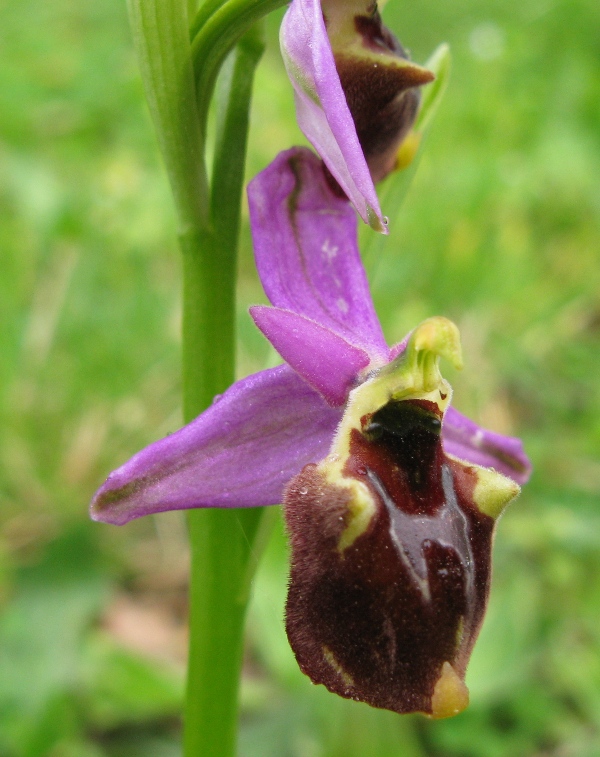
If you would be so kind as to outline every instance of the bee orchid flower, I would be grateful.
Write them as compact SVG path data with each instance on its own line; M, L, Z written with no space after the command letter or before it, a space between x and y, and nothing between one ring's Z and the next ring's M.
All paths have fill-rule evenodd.
M322 158L329 171L364 220L376 230L386 232L386 227L373 182L381 181L395 166L398 150L416 118L419 104L418 87L434 80L433 72L411 62L406 51L395 37L383 24L376 3L371 0L293 0L283 20L280 37L283 59L294 89L298 122L301 129Z
M324 179L319 160L305 147L284 152L250 184L248 191L256 261L262 284L273 307L257 306L250 309L255 321L286 361L283 365L256 373L235 383L200 416L180 430L148 446L110 475L95 495L91 507L92 519L121 525L137 517L162 511L203 507L249 507L281 504L285 485L309 462L315 462L327 456L351 391L371 374L399 356L407 340L388 349L373 305L356 242L356 215L348 202L335 196ZM529 477L529 463L519 440L485 430L453 409L447 408L442 434L446 451L481 466L492 467L521 484Z
M286 362L236 382L192 423L141 451L109 476L94 497L90 511L94 519L120 525L139 516L175 509L262 506L283 503L292 551L291 579L286 612L288 637L303 672L340 695L399 712L421 711L437 718L453 715L469 701L463 675L482 620L489 588L494 522L528 476L530 467L519 440L484 430L449 406L453 392L438 368L440 356L461 365L458 329L446 318L429 318L397 345L388 348L374 308L357 247L357 219L351 204L331 191L318 158L305 147L284 152L250 184L248 192L257 268L271 305L250 308L255 322Z

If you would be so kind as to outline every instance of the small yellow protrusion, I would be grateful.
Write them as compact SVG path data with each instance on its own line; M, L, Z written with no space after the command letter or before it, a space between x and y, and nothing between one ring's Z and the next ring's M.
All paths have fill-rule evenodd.
M402 142L396 154L394 170L402 170L408 167L413 161L419 148L421 142L422 134L415 131L411 131Z
M477 482L473 494L474 501L481 512L495 519L499 517L508 504L520 493L520 487L514 481L492 469L486 468L477 468Z
M438 719L451 717L460 713L469 705L469 692L464 682L455 671L449 662L444 662L440 676L435 686L431 702L432 706L431 718Z

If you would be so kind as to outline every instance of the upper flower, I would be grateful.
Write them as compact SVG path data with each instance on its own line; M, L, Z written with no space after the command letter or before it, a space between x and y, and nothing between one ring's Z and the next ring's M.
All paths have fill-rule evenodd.
M179 431L147 447L110 475L95 496L90 509L93 519L119 524L149 513L199 507L250 507L282 503L284 487L308 463L320 461L328 454L350 393L404 352L406 340L388 349L373 306L356 243L356 215L348 202L335 196L326 182L318 159L305 149L294 149L282 154L249 185L249 197L256 261L261 281L273 307L256 306L251 311L255 321L286 361L284 365L260 372L235 383L200 416ZM446 409L441 436L446 452L469 462L494 469L521 483L527 479L530 467L519 440L486 431L451 408Z
M385 224L373 184L386 176L395 166L398 149L414 122L419 104L418 87L434 79L432 72L409 61L406 53L398 41L383 24L375 2L366 0L293 0L283 20L280 34L283 58L294 88L299 125L345 193L355 206L362 218L377 230L385 231Z

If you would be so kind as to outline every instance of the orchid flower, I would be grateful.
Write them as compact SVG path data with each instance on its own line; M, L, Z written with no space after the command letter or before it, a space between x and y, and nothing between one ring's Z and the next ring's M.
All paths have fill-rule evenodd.
M415 120L419 103L418 87L434 80L432 72L409 61L407 52L383 24L374 0L293 0L283 20L280 36L283 59L294 88L298 123L343 191L355 206L361 217L376 230L386 232L386 225L373 183L381 180L395 167L398 150Z
M458 329L444 318L429 318L398 344L388 349L372 302L356 243L356 216L350 204L332 191L315 156L303 147L283 153L251 183L248 191L257 268L271 306L251 307L252 318L287 362L236 382L191 424L140 452L111 475L93 498L92 518L120 525L145 514L175 509L274 505L283 502L292 548L292 571L287 607L287 633L302 670L337 694L400 712L421 711L438 718L457 713L466 706L465 668L484 613L489 585L491 545L494 522L528 476L530 467L519 440L484 430L449 407L452 391L438 370L440 356L461 365Z
M283 153L251 183L248 190L257 268L266 293L274 307L256 306L250 310L255 321L287 362L237 381L203 413L184 428L145 448L108 477L93 499L90 512L94 519L120 525L138 517L162 511L203 507L251 507L281 504L284 487L305 465L327 456L351 390L374 370L380 369L400 354L406 341L388 349L376 315L356 243L356 216L348 202L335 196L324 179L318 159L306 149L296 148ZM527 480L530 467L519 440L484 430L452 408L447 409L442 435L446 452L478 465L492 467L521 484Z

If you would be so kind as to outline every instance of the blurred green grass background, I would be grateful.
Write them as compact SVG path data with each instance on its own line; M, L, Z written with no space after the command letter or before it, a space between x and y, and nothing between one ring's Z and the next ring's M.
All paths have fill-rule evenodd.
M598 757L600 753L600 266L600 4L595 0L472 0L404 2L393 0L384 9L388 23L421 63L441 40L450 42L454 61L450 87L428 138L414 183L399 214L386 207L394 231L375 260L370 258L374 297L390 342L431 314L447 314L462 328L466 368L460 375L449 370L457 407L491 428L523 437L536 469L531 482L500 524L495 553L495 579L489 613L468 674L473 703L464 714L449 722L400 717L335 698L300 675L285 640L282 617L287 572L285 538L275 509L275 525L255 582L242 693L241 757ZM0 321L0 456L0 757L173 757L177 756L185 654L186 572L185 520L179 512L142 520L121 529L87 522L86 503L107 473L139 448L179 426L179 264L169 192L143 98L122 1L26 0L0 4ZM269 19L269 47L257 75L247 176L265 166L279 150L302 141L276 43L279 13ZM253 265L246 218L239 264L239 375L263 368L274 357L246 314L246 305L264 300Z

